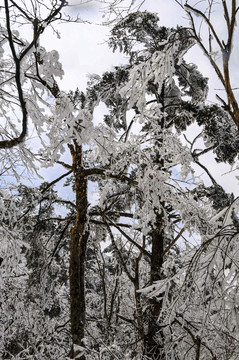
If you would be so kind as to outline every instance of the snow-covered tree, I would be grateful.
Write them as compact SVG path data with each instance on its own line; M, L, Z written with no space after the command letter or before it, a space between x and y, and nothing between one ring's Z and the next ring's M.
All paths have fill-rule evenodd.
M217 210L229 205L232 200L215 181L208 170L199 160L201 155L213 150L217 156L218 161L233 161L237 153L238 138L235 134L233 122L220 107L204 105L207 93L207 82L198 71L195 65L187 64L182 57L191 45L190 34L184 29L170 29L158 27L158 19L155 14L139 13L130 14L113 28L110 43L114 48L118 47L130 56L129 64L123 67L117 67L114 72L104 74L102 78L93 77L89 95L93 101L103 101L110 111L105 116L105 121L118 135L114 143L105 136L101 151L95 151L98 160L108 156L110 167L104 186L101 190L100 206L102 219L106 222L112 244L112 249L116 254L122 269L135 289L135 306L138 322L131 316L123 317L127 323L131 323L142 342L140 353L150 358L161 359L171 356L166 347L167 339L163 326L159 324L158 319L162 311L163 298L159 299L152 295L148 303L140 295L139 288L151 283L150 294L156 294L157 287L151 292L157 282L167 278L167 266L174 257L177 265L180 249L175 244L186 230L204 237L213 233L216 229L214 223L211 219ZM180 134L194 121L203 128L200 135L205 141L204 147L201 151L194 148L195 140L188 147L180 141ZM208 187L197 182L193 163L203 168L209 176L212 185ZM131 219L125 225L131 226L131 230L123 230L111 216L118 213L119 219ZM115 179L109 180L112 174L120 173L127 177L127 183L119 185ZM144 260L144 277L135 267L143 256ZM110 227L121 233L124 237L114 236ZM123 257L122 238L126 243L123 247L129 251ZM221 140L224 135L230 137L230 141L225 141L222 146ZM181 349L176 349L173 356L180 356ZM196 342L191 345L195 351ZM133 128L139 123L137 131ZM189 175L195 180L190 181ZM169 298L173 295L168 291Z
M208 90L207 81L193 64L188 64L184 57L194 41L190 30L179 27L175 29L160 27L157 15L146 12L130 13L113 27L109 43L113 50L120 49L128 58L128 64L117 67L101 76L91 75L86 93L77 90L67 93L61 90L56 78L64 74L56 51L47 52L40 44L40 34L57 18L66 2L30 3L33 8L8 0L0 11L5 11L5 24L2 28L2 94L1 115L4 119L1 146L4 156L2 171L9 168L17 174L13 159L16 151L22 165L35 169L36 160L49 168L57 162L68 170L49 184L43 184L40 188L14 187L0 193L1 232L4 246L0 266L5 281L1 285L2 308L3 314L1 352L3 358L43 358L113 359L118 358L139 359L236 359L237 355L237 274L238 201L224 191L212 176L208 167L202 160L202 155L213 152L217 161L232 163L238 155L238 137L233 120L221 107L204 105ZM51 187L65 177L75 200L60 199ZM31 27L34 36L24 41L17 31L17 19ZM34 158L27 144L29 129L38 135L39 145ZM88 192L92 182L97 184L98 197L94 204L90 204ZM193 123L198 132L193 140L188 140L187 131ZM105 113L102 119L95 119L95 109L103 104ZM200 168L208 175L208 183L203 183L198 174ZM67 164L60 156L67 150L70 156ZM196 233L200 240L197 245L190 240Z
M31 188L21 185L13 193L1 192L1 198L4 205L5 211L1 210L1 301L1 344L0 351L2 359L39 357L56 359L62 356L66 357L69 351L70 337L66 331L69 320L68 306L69 301L68 286L68 244L69 236L67 232L69 225L69 217L66 219L56 214L56 208L61 202L53 190L43 192L43 188Z

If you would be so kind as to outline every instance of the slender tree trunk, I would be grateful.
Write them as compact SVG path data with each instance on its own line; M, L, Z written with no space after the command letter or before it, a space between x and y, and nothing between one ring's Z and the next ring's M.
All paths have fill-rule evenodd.
M164 345L164 337L159 325L158 320L162 306L162 302L157 300L155 297L150 300L150 309L148 321L148 331L144 341L144 354L148 356L149 359L156 360L165 360ZM152 242L151 265L151 277L150 281L152 285L156 281L161 280L162 276L162 270L164 250L164 220L163 215L157 213L156 209L156 224L152 231ZM160 149L162 146L164 140L162 134L159 133L157 141L155 142L156 154L155 163L160 169L164 169L164 161L160 154ZM159 96L156 90L155 95L157 100L161 105L163 112L165 105L165 82L164 80ZM159 129L165 129L165 120L164 115L158 122Z
M145 337L144 346L144 355L153 360L161 360L165 359L163 339L163 335L160 331L160 327L158 323L158 319L161 310L162 304L153 297L150 301L150 311L148 321L148 331ZM152 244L151 267L151 284L156 281L161 279L161 270L163 263L164 241L164 237L163 222L162 216L157 215L157 224L156 228L152 232ZM161 336L160 342L159 344L159 339Z
M76 206L76 212L77 210L75 225L71 230L70 249L70 266L69 270L70 290L71 330L72 344L84 347L83 340L85 331L85 283L84 285L85 277L85 263L87 243L89 235L87 228L87 209L88 205L87 196L87 180L82 163L82 147L75 142L74 145L69 146L71 151L73 162L73 171L75 178ZM75 351L73 346L69 357L73 359L75 358L83 360L86 359L84 355L79 356L79 352Z

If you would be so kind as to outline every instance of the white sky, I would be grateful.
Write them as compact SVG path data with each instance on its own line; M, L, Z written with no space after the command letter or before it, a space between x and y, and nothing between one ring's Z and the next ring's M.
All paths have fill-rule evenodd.
M116 65L126 62L126 58L118 52L114 53L109 49L106 42L109 32L109 27L101 25L103 20L102 15L103 13L99 3L94 0L84 4L82 0L70 0L67 2L71 5L65 11L73 17L79 14L82 20L90 21L92 23L62 23L58 28L62 38L58 40L51 30L46 31L42 39L42 44L49 50L55 49L58 50L65 74L64 78L60 83L62 89L67 90L75 90L77 86L81 90L85 90L87 82L87 74L95 73L100 74ZM174 0L146 0L140 10L146 10L158 13L160 20L160 25L171 27L178 25L188 25L188 21L182 9L178 6ZM209 86L210 90L208 98L209 102L215 102L215 89L221 88L220 83L206 58L198 47L194 46L187 55L187 61L196 63L204 76L209 77ZM229 166L220 166L213 160L213 156L207 155L206 159L212 174L225 189L229 192L233 191L238 197L239 193L238 181L234 175L239 175L237 171L226 175L221 175L231 170ZM219 13L214 12L215 22L218 26L218 30L223 39L224 29L220 22ZM239 74L234 66L233 78L235 79L235 85L239 80ZM54 179L55 175L49 173L49 169L44 171L44 176L50 176L49 180ZM235 40L234 50L238 49L239 44ZM192 134L191 141L196 134ZM127 0L122 2L127 5ZM220 97L223 93L219 91ZM238 39L238 33L235 38Z
M76 17L78 13L82 20L90 21L92 24L82 23L72 23L70 24L62 23L58 28L61 34L61 39L57 40L52 37L54 43L53 47L59 51L66 75L63 80L62 85L67 89L71 89L78 86L82 89L86 86L87 74L94 73L99 74L117 64L122 64L125 60L123 55L118 53L113 54L106 42L109 34L110 28L101 24L106 19L102 18L104 6L96 1L92 0L84 3L84 0L68 0L70 5L65 11L73 17ZM178 25L189 25L188 21L183 10L176 4L174 0L146 0L140 9L158 13L160 20L160 25L170 27L175 27ZM199 69L215 83L217 83L217 78L214 74L208 61L202 54L200 50L194 47L188 56L189 60L195 62L196 57ZM45 33L46 42L46 46L53 46L49 39L49 31ZM128 1L124 0L125 6Z

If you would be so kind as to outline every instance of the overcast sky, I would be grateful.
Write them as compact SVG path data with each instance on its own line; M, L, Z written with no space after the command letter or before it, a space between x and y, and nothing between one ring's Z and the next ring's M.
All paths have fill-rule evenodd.
M59 51L65 74L62 84L65 88L70 89L75 86L82 89L86 86L87 76L88 73L97 73L99 74L115 65L124 63L126 60L122 54L117 53L113 54L106 42L109 35L110 27L101 24L106 21L106 17L101 17L104 13L105 5L96 1L72 0L68 0L69 6L64 10L74 18L78 13L82 21L90 21L92 24L84 23L63 23L58 27L61 34L61 40L56 40L52 35L52 39L55 48ZM175 6L174 0L146 0L140 9L158 13L160 18L160 24L172 27L178 24L187 24L182 10L179 6ZM43 39L44 45L50 48L52 44L48 29ZM124 0L122 4L126 7L128 1ZM140 0L136 0L135 7L137 3L140 3Z
M82 21L89 21L91 23L62 23L58 28L62 37L59 41L50 29L47 31L42 40L44 46L49 50L55 49L59 51L61 61L65 72L65 76L61 82L61 88L65 90L75 90L77 86L81 90L85 90L87 82L87 75L93 73L100 74L116 65L122 64L127 61L123 54L118 53L113 53L108 47L106 42L109 35L110 28L101 24L107 19L102 17L103 13L103 5L96 1L90 1L86 2L81 0L68 0L70 6L66 8L65 12L75 18L78 13ZM140 10L146 10L157 13L160 19L160 24L170 27L174 27L178 25L188 25L188 21L183 10L176 4L175 0L146 0ZM196 63L203 75L209 78L209 86L210 90L208 100L209 104L215 102L215 90L222 87L208 61L199 48L194 46L187 55L187 60ZM233 188L236 195L239 195L239 191L238 180L235 180L234 174L221 175L231 170L229 165L219 169L218 165L212 160L214 157L207 154L207 159L212 173L224 187L227 191L231 192ZM224 29L220 20L220 14L215 11L214 16L217 29L222 37ZM238 72L234 67L234 78L236 83L239 81ZM239 44L236 41L234 46L238 48ZM128 0L124 0L123 5L127 4ZM235 38L238 39L237 33Z
M96 1L72 0L68 0L69 6L64 10L74 18L78 13L82 21L90 21L92 24L82 23L62 23L59 27L61 35L61 40L56 40L52 35L52 39L55 48L59 51L65 74L62 84L67 90L77 86L83 90L86 85L88 73L100 73L109 69L114 65L125 63L124 55L117 53L113 54L108 47L106 42L109 35L110 27L101 24L106 20L102 17L105 6ZM169 27L175 27L178 25L188 26L189 23L184 12L174 0L145 0L140 10L146 10L157 13L160 19L160 24ZM214 74L208 61L202 54L200 50L195 47L187 55L191 62L197 59L197 63L200 69L206 76L210 77L210 81L217 82L217 78ZM46 46L51 47L52 44L49 38L49 32L47 32L45 38ZM125 6L129 2L125 0L122 2ZM135 6L141 1L136 0ZM213 101L213 92L211 92L212 99Z

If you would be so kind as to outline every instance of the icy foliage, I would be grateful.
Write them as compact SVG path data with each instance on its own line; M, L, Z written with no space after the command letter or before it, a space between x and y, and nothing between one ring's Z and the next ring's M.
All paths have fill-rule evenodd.
M83 109L76 111L70 97L58 87L57 79L61 79L64 74L58 52L54 50L47 51L40 43L39 37L48 25L57 18L61 9L65 4L64 0L50 4L42 4L43 14L50 11L45 20L39 18L31 22L30 10L28 16L21 6L15 9L15 5L9 8L9 15L10 23L6 27L2 26L0 30L1 82L1 96L0 115L2 119L1 138L1 144L7 157L18 154L17 158L31 171L37 171L36 160L41 162L48 166L54 164L65 150L65 145L74 138L78 138L80 143L88 143L94 135L92 129L92 109ZM20 33L14 29L18 26L12 20L15 16L15 10L19 12L28 26L32 26L33 30L28 39L21 38ZM35 3L36 9L38 8L40 17L40 4ZM12 69L16 69L16 77L12 76ZM31 146L35 151L30 151ZM52 5L52 12L49 10Z
M57 250L56 245L59 240L58 234L61 230L49 217L54 217L53 203L57 200L54 192L49 192L42 197L40 189L31 189L24 186L19 186L16 194L1 193L1 201L5 205L0 207L6 211L1 210L1 269L1 280L0 284L1 292L1 331L2 335L0 345L1 358L30 359L33 353L40 358L49 357L53 359L59 359L66 351L69 345L69 338L60 332L61 326L66 320L67 299L66 294L67 274L65 265L58 253L58 258L51 258L52 252ZM64 261L67 262L67 256Z
M166 38L154 47L149 30L142 41L144 49L134 52L130 43L126 41L126 24L132 26L130 33L138 41L136 29L147 18L145 13L130 16L120 24L113 35L112 44L131 55L131 65L122 69L129 73L118 82L115 74L108 74L106 78L96 78L89 93L93 94L96 89L100 91L102 101L106 103L110 99L111 114L116 113L117 104L127 104L127 110L134 111L134 115L124 117L125 121L120 127L119 122L115 125L113 116L105 118L107 124L114 128L116 132L113 144L105 137L103 144L107 158L107 177L101 181L101 189L99 205L103 213L125 209L133 215L130 219L131 231L124 230L126 240L139 232L137 239L145 238L147 250L153 248L154 234L162 235L165 254L157 281L147 286L142 280L141 289L137 292L141 298L141 304L145 304L142 299L146 297L153 303L158 303L161 309L158 315L158 333L155 333L155 346L162 346L162 340L167 359L191 359L201 345L201 357L205 360L216 355L220 360L230 353L230 359L237 359L237 337L231 337L233 332L238 333L233 301L237 295L237 264L238 220L235 202L231 211L225 216L226 211L215 214L224 206L230 208L233 197L226 194L215 182L210 188L197 183L192 165L199 155L190 148L181 143L178 134L184 131L194 121L203 126L206 147L213 146L215 153L225 157L224 161L231 161L228 156L229 142L223 143L223 135L232 134L232 147L236 148L237 134L232 131L222 110L218 107L212 108L204 105L208 90L207 83L194 65L186 63L182 58L185 48L180 51L176 44L173 52ZM183 249L172 246L177 232L179 237L186 230L188 231ZM130 279L129 266L126 262L122 267ZM138 133L131 130L138 122L141 127ZM199 237L198 245L194 244L193 238L197 232ZM216 120L218 130L211 132ZM236 150L231 155L232 160L238 155ZM116 34L124 36L117 42ZM109 85L110 81L114 84L112 93ZM144 325L147 329L147 322L144 317ZM176 223L181 223L178 231ZM103 90L107 84L107 92ZM215 120L215 112L219 115ZM121 73L117 67L116 72Z
M166 344L166 349L169 359L174 358L175 354L181 359L179 354L182 349L190 354L190 348L195 342L198 336L203 344L201 355L203 359L216 353L219 359L224 359L226 354L230 354L230 360L238 357L239 324L237 311L238 285L238 269L238 197L233 203L213 218L214 224L214 235L205 236L203 244L197 248L187 245L187 250L181 254L179 258L169 257L164 263L165 278L140 291L140 293L162 300L162 311L159 317L159 323L163 325L165 337L169 340ZM228 336L231 340L228 343Z
M173 74L175 70L174 68L173 55L172 55L175 50L172 45L163 52L154 52L150 58L145 62L140 63L140 64L133 67L129 74L129 80L125 86L120 90L120 95L123 97L128 97L129 99L128 108L136 107L141 113L146 104L145 96L148 88L148 83L157 84L157 88L159 95L161 91L162 86L165 81L170 84L171 83Z
M47 82L50 86L54 85L54 81L53 79L54 77L58 77L62 78L64 74L61 63L59 61L59 56L58 51L54 50L47 52L43 47L39 47L41 48L37 49L37 55L36 53L38 64L38 71L41 78Z
M109 45L129 55L129 63L102 74L90 76L86 94L78 90L67 93L61 90L57 82L64 74L57 51L44 49L38 41L23 40L14 30L14 43L10 44L9 29L0 28L1 97L0 112L2 120L1 140L16 139L16 143L0 142L2 149L1 174L13 173L18 181L23 177L17 169L18 162L28 170L37 171L36 158L42 166L51 166L58 162L68 169L66 199L60 199L52 188L53 182L34 189L23 186L9 188L0 190L0 230L1 236L0 269L3 280L0 284L2 311L0 353L3 359L68 359L72 351L88 360L117 358L138 359L160 357L169 360L192 360L200 349L200 359L235 360L238 356L239 327L238 310L238 251L239 201L226 193L214 180L205 166L211 186L203 184L194 167L201 155L213 150L219 161L233 162L238 155L238 137L223 110L216 106L204 106L208 90L207 81L193 64L187 64L183 56L192 45L191 34L187 29L160 27L156 14L135 12L120 20L113 30ZM79 292L69 291L68 271L70 254L69 241L76 218L81 221L81 227L90 231L85 255L76 275L86 274ZM81 303L86 310L81 339L70 339L70 301L80 293L86 296ZM192 142L182 140L189 126L196 121L201 128L204 141L201 153L194 146L198 136ZM79 198L73 199L80 179L90 190L93 182L97 188L97 195L91 205L85 189L84 209L80 208ZM67 164L61 161L68 144L72 157L72 163ZM104 104L101 119L95 119L97 107ZM38 29L40 35L48 23L42 19ZM76 235L77 246L82 250L82 238ZM17 69L15 79L12 75L13 67Z
M213 150L216 155L216 161L221 162L227 162L232 164L238 156L239 140L238 132L236 126L231 118L227 114L224 110L215 105L212 106L206 106L198 111L197 116L196 114L198 125L204 125L203 137L207 146L214 146L214 150ZM210 118L210 121L207 120Z

